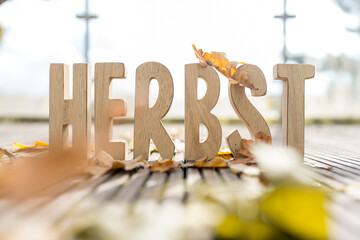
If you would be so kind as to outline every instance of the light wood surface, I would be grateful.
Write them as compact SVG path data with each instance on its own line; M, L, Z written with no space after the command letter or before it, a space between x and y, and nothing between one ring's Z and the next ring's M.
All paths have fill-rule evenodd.
M175 147L169 135L161 122L161 120L168 112L172 103L174 92L173 82L172 77L168 69L162 64L155 62L148 62L141 65L137 68L136 75L135 107L134 120L134 158L142 155L145 159L149 159L149 150L150 140L152 139L162 158L165 159L171 159L174 153ZM156 103L149 109L149 93L150 83L152 80L158 82L159 88L159 93Z
M127 106L125 101L121 99L112 99L112 94L111 83L114 78L119 78L121 79L126 78L126 69L124 63L96 63L95 66L95 152L105 151L109 153L114 159L123 160L125 159L127 152L127 145L126 141L115 141L112 139L113 131L113 117L119 117L126 116L127 110Z
M283 89L282 112L282 139L283 145L289 146L294 148L304 157L304 94L305 91L304 86L305 84L303 80L313 78L315 74L315 68L313 65L303 64L278 64L274 66L273 74L274 79L283 81Z
M222 132L220 123L216 116L210 113L218 101L220 90L220 84L218 75L215 70L210 67L203 67L199 64L187 64L185 67L185 160L197 160L206 156L210 159L215 157L221 145ZM198 84L198 78L203 78L207 85L207 91L205 95L202 99L198 100L197 92ZM199 131L199 123L203 123L206 127L208 131L208 137L204 142L200 142Z
M247 128L250 133L252 139L255 140L256 133L262 132L271 137L271 133L267 123L263 117L258 111L252 104L249 100L245 93L245 87L241 86L237 84L229 84L229 88L228 92L230 101L233 108L236 113L241 120ZM256 90L251 90L251 96L257 97L266 95L267 90L267 86L265 77L263 73L260 68L255 65L250 64L246 64L241 66L237 69L237 73L244 72L247 74L249 80L254 86ZM241 137L238 131L234 130L226 139L227 144L232 153L233 153L237 158L239 154L235 150L241 146Z
M67 65L63 64L50 64L50 77L49 132L49 147L51 153L59 153L68 146L68 126L72 124L72 148L76 149L76 153L81 157L85 158L89 157L90 149L91 125L91 79L90 64L73 64L73 99L69 99L69 69Z

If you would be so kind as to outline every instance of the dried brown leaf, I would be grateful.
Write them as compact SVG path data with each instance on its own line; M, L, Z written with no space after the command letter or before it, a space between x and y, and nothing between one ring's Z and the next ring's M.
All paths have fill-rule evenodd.
M254 157L248 157L244 158L236 158L232 161L230 161L232 162L228 164L232 165L240 164L251 165L256 164L256 161Z
M88 166L85 170L86 173L88 173L93 176L101 175L110 170L113 164L114 159L113 158L111 155L104 151L99 151L101 152L96 153L94 157L90 158L88 161Z
M180 165L180 163L172 160L167 159L163 160L157 161L151 164L150 171L153 172L161 172L163 173L174 169L179 167Z
M241 144L239 148L235 150L238 153L246 157L253 157L253 155L251 151L252 146L256 143L254 142L260 142L270 144L272 143L272 141L271 137L260 131L260 132L257 133L255 137L255 141L251 140L243 139L241 139Z
M141 156L138 156L138 157L132 160L114 160L112 168L115 169L119 168L123 168L127 171L130 171L137 168L141 167L145 168L149 168L150 167L150 163Z
M241 139L241 146L237 149L236 150L238 153L246 157L251 157L253 156L250 150L251 146L255 143L254 142L253 140Z
M257 133L255 137L256 141L259 141L265 143L272 144L272 140L270 136L268 136L264 133L260 131L260 132Z

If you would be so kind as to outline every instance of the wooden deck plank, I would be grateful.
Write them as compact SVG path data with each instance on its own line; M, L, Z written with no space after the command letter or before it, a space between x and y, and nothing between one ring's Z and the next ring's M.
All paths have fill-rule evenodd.
M185 186L184 171L182 168L178 168L171 172L170 173L168 180L166 183L166 187L161 202L164 203L171 202L175 202L180 203L184 201L185 195L185 190L186 192Z
M150 175L150 173L149 169L139 169L138 171L131 176L129 181L127 182L125 186L121 188L118 194L114 197L113 201L120 201L129 203L135 200L136 198L140 193L141 189L144 185L147 179Z
M234 182L239 181L239 177L236 174L232 173L230 169L228 168L219 168L220 175L221 175L225 182Z
M223 182L223 180L215 169L216 168L203 168L202 171L202 175L205 182L210 185L218 184L222 182Z
M155 172L150 174L150 176L146 182L144 187L140 195L139 200L152 200L159 201L161 197L164 190L164 185L167 178L168 177L166 173Z
M139 169L129 172L121 170L112 171L101 177L67 183L60 183L43 191L40 198L31 200L17 207L7 201L3 200L0 209L1 219L11 219L11 217L32 213L36 216L45 218L49 227L69 212L77 204L85 200L101 201L115 201L139 204L145 199L157 201L161 204L172 203L182 204L185 199L192 199L188 194L189 188L200 183L205 183L210 186L221 183L229 183L242 180L227 168L216 169L179 168L172 172L166 173L150 173L148 169ZM331 127L327 130L314 128L309 130L306 138L305 161L311 163L332 166L329 170L311 167L310 177L330 189L338 192L329 194L333 202L329 206L334 213L335 218L331 224L336 231L337 236L351 239L360 235L360 205L358 201L352 199L344 190L349 185L360 182L360 141L349 136L360 136L360 127L356 126L353 130L341 127L339 131L346 129L343 136L337 136L331 133ZM182 162L183 158L183 153L177 153L174 160ZM160 159L159 153L153 153L150 160L155 161ZM2 225L0 229L5 229L14 223L9 220L9 224ZM47 195L52 196L47 199Z
M112 177L98 186L94 191L91 197L93 199L97 201L105 201L113 199L114 197L120 190L129 180L132 173L133 172L117 171L112 175Z

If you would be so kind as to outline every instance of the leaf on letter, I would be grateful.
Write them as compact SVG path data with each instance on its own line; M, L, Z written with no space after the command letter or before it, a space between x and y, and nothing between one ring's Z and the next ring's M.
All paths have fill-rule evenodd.
M200 64L204 67L208 65L215 68L219 72L227 78L231 84L238 84L245 87L249 88L253 90L257 90L256 89L253 84L249 81L247 72L240 70L238 66L246 63L242 62L234 61L229 61L224 52L215 52L213 51L210 53L205 52L201 49L197 50L194 44L192 46L196 56L199 60Z
M162 160L158 161L157 161L151 164L150 171L153 172L159 172L163 173L174 169L179 167L180 165L180 163L179 162L167 159Z
M33 146L28 146L18 143L14 142L16 143L13 143L13 145L20 149L28 149L37 148L48 147L49 145L49 144L44 142L38 141L36 141Z
M260 132L257 133L255 137L256 141L259 141L265 143L272 144L272 140L270 136L268 136L264 133L260 131Z
M210 160L208 160L208 157L203 158L195 161L192 166L193 167L205 168L220 167L227 167L227 163L225 159L219 156L216 156L214 159Z
M201 66L206 67L207 65L206 60L203 56L204 54L202 50L202 49L197 50L194 44L192 44L193 49L195 52L196 57L198 58Z

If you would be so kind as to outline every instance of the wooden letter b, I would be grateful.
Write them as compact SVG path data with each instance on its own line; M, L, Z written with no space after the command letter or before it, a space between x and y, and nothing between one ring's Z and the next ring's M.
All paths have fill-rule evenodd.
M185 67L185 160L197 160L206 156L210 159L214 158L217 154L221 146L221 142L222 132L220 123L216 116L210 113L216 104L218 100L220 92L220 85L219 78L215 70L209 67L203 67L199 64L187 64ZM207 84L207 90L206 94L202 99L198 100L197 93L197 88L198 78L204 79ZM200 142L199 135L199 123L203 123L206 127L208 131L208 137L204 142Z

